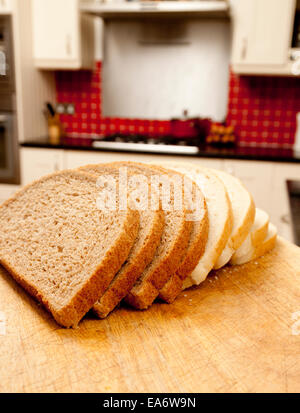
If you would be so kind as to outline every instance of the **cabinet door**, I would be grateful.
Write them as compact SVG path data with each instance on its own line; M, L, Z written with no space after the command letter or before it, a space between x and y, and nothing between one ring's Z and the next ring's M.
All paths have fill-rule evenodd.
M79 68L81 59L80 52L80 22L79 5L78 0L32 0L34 56L37 67L55 68L72 67L77 65Z
M68 169L78 168L79 167L90 164L94 164L110 162L119 161L135 161L133 160L140 161L138 155L131 156L130 154L99 151L90 152L88 151L76 151L68 150L65 155L66 167Z
M292 32L296 5L296 0L232 0L232 12L234 28L233 46L232 53L232 63L239 65L286 65L288 61L288 52L291 45Z
M6 200L12 196L20 187L16 185L10 185L0 184L0 204L1 204Z
M62 150L49 149L27 148L22 148L21 153L21 182L23 186L44 175L64 169L64 151Z
M239 178L252 195L255 202L256 206L261 208L270 214L271 208L270 192L271 188L272 176L272 163L268 162L254 161L237 161L233 160L227 161L227 159L224 163L224 171L230 173Z
M0 14L4 14L12 12L12 0L0 0Z
M159 163L171 161L195 163L196 165L221 169L222 167L222 159L212 159L181 156L175 156L177 157L162 155L143 154L133 153L123 153L105 152L97 151L93 152L83 151L69 151L66 151L66 155L65 159L66 163L66 168L70 169L79 167L88 164L95 164L103 162L125 161L148 162L157 162Z
M255 19L255 0L231 0L231 12L233 23L232 57L231 58L232 64L244 64L248 62L248 51L251 27L254 23Z

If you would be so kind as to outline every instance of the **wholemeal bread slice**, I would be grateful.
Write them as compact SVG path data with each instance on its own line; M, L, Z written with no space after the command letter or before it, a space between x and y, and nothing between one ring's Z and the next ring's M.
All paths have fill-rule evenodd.
M231 264L234 264L235 260L242 256L246 255L254 248L255 248L261 244L267 236L269 223L269 218L268 214L264 211L258 208L256 208L255 216L255 220L253 224L250 232L242 244L238 249L233 255L230 261Z
M224 185L221 180L217 178L215 174L208 169L194 164L174 162L170 163L169 162L164 164L169 167L175 168L189 177L198 185L204 196L206 202L209 222L208 235L204 251L197 264L189 275L183 282L183 289L203 282L213 267L216 261L226 245L232 229L232 213L230 201Z
M233 215L233 226L231 234L225 247L215 264L213 269L217 269L222 267L229 262L234 253L241 245L249 233L253 224L255 216L255 205L250 194L239 179L223 171L213 169L212 171L216 174L218 178L222 180L227 190L231 202Z
M160 291L159 298L169 303L173 302L182 290L184 280L189 276L196 266L204 252L208 236L209 225L207 208L205 199L199 187L198 186L200 192L199 201L199 213L197 217L193 222L191 234L188 246L186 251L179 266L171 277L166 283ZM186 170L180 164L180 166L175 162L165 162L161 165L167 169L171 169L186 175Z
M209 225L208 216L205 199L203 197L203 202L201 207L203 212L199 219L193 222L191 234L187 249L183 257L179 266L174 273L162 288L159 293L159 298L171 304L181 292L183 288L184 280L190 275L197 265L205 250L208 236Z
M26 290L44 304L59 324L66 327L76 326L81 319L101 296L118 270L126 259L132 247L139 229L139 217L137 212L129 209L102 211L98 209L96 201L100 191L96 186L96 177L73 171L64 171L47 176L23 188L0 207L0 262Z
M260 257L265 254L269 251L273 249L276 243L277 235L277 230L275 226L271 223L270 222L268 232L266 238L259 244L256 247L252 246L252 248L244 255L239 256L234 259L231 263L235 265L239 265L247 263Z
M182 175L173 171L168 171L162 168L139 163L129 162L117 162L117 166L127 166L130 173L136 176L141 176L152 183L151 188L151 193L155 199L161 188L162 196L159 203L165 203L163 207L165 218L165 224L160 243L150 264L147 266L125 298L127 303L139 309L145 309L149 307L158 295L160 290L174 273L180 262L187 248L192 228L192 222L187 221L189 212L183 203L178 210L175 204L178 199L182 198L182 187L178 188L174 183L183 178ZM170 185L170 198L166 197L167 192L161 182L165 182ZM154 189L156 182L158 191Z
M126 261L119 271L115 276L106 290L98 302L94 305L93 309L100 318L104 318L115 308L131 289L137 279L151 261L159 244L164 227L164 214L162 210L152 210L148 208L139 212L140 216L140 229L133 247ZM107 175L114 178L118 178L123 172L125 177L126 171L122 170L122 165L118 164L101 164L97 165L88 165L78 169L81 171L92 173L98 176L102 176ZM124 193L134 189L130 181L130 169L128 175L129 180L125 182L126 188L123 188ZM135 196L143 196L140 189L136 191Z

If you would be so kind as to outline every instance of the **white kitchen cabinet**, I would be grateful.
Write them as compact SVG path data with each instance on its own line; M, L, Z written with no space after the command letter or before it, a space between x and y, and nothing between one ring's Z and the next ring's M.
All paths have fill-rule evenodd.
M174 161L195 163L196 165L220 169L232 174L241 179L245 186L251 193L257 206L262 208L269 214L271 222L275 224L278 229L279 234L288 240L293 241L288 194L286 183L286 179L300 179L300 164L295 164L275 162L232 160L213 159L181 156L174 156L112 152L67 150L51 149L29 148L23 147L21 150L21 173L22 185L26 184L46 174L64 169L71 169L90 164L95 164L103 162L123 161L152 162ZM3 185L2 194L0 185L0 199L4 200L11 195L11 191L16 189Z
M16 185L12 185L0 184L0 204L1 204L6 200L12 196L20 187L21 186Z
M181 162L191 162L203 166L222 169L222 160L218 159L190 158L182 156L171 157L173 156L130 153L112 152L90 151L67 150L53 149L29 148L23 147L21 150L21 183L24 185L46 174L64 169L71 169L90 164L95 164L104 162L125 161L150 162L176 161Z
M221 159L200 158L195 158L189 159L185 158L180 161L185 162L191 162L197 164L198 166L210 168L219 169L224 169L224 161Z
M92 69L94 64L94 21L93 17L82 14L79 8L80 0L32 0L33 42L34 58L36 67L43 69L78 69L83 68L88 69Z
M12 13L13 9L13 0L0 0L0 14L3 14Z
M291 74L291 68L292 64L289 60L289 53L291 48L293 27L296 7L296 0L231 0L231 12L233 23L233 37L231 61L234 72L238 73L257 74Z
M101 152L76 151L69 150L66 151L65 160L67 169L76 168L88 164L94 164L103 162L126 161L149 162L162 162L167 161L190 162L197 164L197 165L222 169L222 160L218 159L197 158L195 157L188 158L184 156L177 156L175 157L162 155L142 154L135 153Z
M67 150L65 156L66 166L68 169L77 168L89 164L95 164L105 162L107 162L133 160L130 156L126 156L125 154L119 153L105 152L101 152L77 151Z
M269 212L271 207L271 202L270 198L267 194L270 190L272 179L273 164L271 162L238 160L224 160L224 171L230 173L240 179L252 195L255 202L256 206L261 208Z
M61 170L65 168L64 155L64 150L53 149L25 148L21 148L21 182L23 186L39 178L44 175Z
M270 221L277 227L279 235L293 242L292 220L291 222L289 201L286 183L287 179L300 179L300 164L291 164L276 162L246 161L224 160L224 170L239 178L251 193L257 207L264 209L270 215Z

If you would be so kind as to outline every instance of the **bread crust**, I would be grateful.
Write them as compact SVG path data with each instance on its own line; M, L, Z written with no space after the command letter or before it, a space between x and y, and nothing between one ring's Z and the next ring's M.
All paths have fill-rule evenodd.
M132 258L129 255L129 260L123 265L101 297L93 307L93 309L99 318L105 318L120 302L132 288L135 282L152 260L158 246L160 242L165 223L165 216L161 208L151 213L151 222L146 236L142 245ZM128 166L128 164L117 162L112 163L106 163L95 165L87 165L78 169L83 172L98 174L99 172L103 171L117 175L120 167ZM131 173L129 169L129 177Z
M177 297L181 293L183 285L183 281L189 276L194 269L198 263L205 250L207 240L208 236L209 224L207 209L206 204L204 197L203 198L203 216L200 222L197 223L197 228L194 230L198 232L195 237L189 244L188 248L184 257L182 261L176 271L166 283L160 291L159 298L168 303L172 303Z
M175 169L191 171L195 173L199 173L208 174L218 180L220 186L221 184L223 189L226 205L227 213L227 217L223 227L222 233L220 235L216 243L213 251L211 251L210 258L210 264L211 270L218 259L225 247L227 243L232 230L233 224L233 217L231 204L229 196L223 183L210 169L197 165L189 163L183 162L165 162L161 164L167 168ZM192 274L197 265L205 251L206 247L206 241L203 250L196 264L190 273L187 277L183 278L182 289L188 288L193 285L198 284L202 281L194 279ZM174 291L179 287L180 283L179 277L174 277ZM165 297L171 301L173 298L170 292L170 297ZM207 232L207 236L208 238L209 227L208 223Z
M250 199L251 197L251 202L247 212L244 219L243 223L236 235L232 237L234 250L235 249L236 251L241 245L249 233L253 224L255 217L255 204L252 197L250 193L249 192Z
M156 211L150 230L142 246L133 260L129 265L125 265L126 267L122 273L121 277L116 276L112 281L109 286L100 299L93 307L94 312L101 318L104 318L115 308L131 289L139 276L151 261L160 242L161 236L164 226L164 215L162 211Z
M134 242L138 232L139 226L139 216L137 211L127 209L119 235L110 249L106 252L104 257L101 257L101 261L96 270L75 294L67 305L58 311L51 304L45 295L32 283L24 279L9 262L1 257L0 262L10 273L17 282L30 294L43 304L52 314L57 323L65 327L75 327L86 313L87 313L103 293L109 284L111 280L126 259ZM10 199L5 202L2 207L7 205L18 196L19 193L26 191L27 188L40 182L56 176L66 175L67 176L73 175L83 179L92 179L96 182L96 177L79 172L73 171L63 171L54 173L46 176L28 185L20 190Z
M254 260L262 256L274 248L276 244L277 238L277 231L276 229L276 233L265 241L262 245L256 248L251 258L251 260Z
M238 180L243 190L247 192L250 200L250 203L247 210L244 215L243 221L237 229L235 233L230 235L228 242L214 266L214 269L218 269L222 267L228 263L236 250L240 247L246 238L249 233L254 222L255 216L255 204L251 195L240 180ZM218 176L218 172L221 172L223 175L227 173L215 170L211 170ZM224 184L226 188L226 184L224 183Z
M231 233L233 225L233 215L230 200L228 195L226 192L226 197L228 209L228 216L221 235L218 241L215 245L214 252L212 260L212 265L211 269L212 269L222 253L227 243ZM183 289L185 289L191 287L192 285L199 284L194 282L196 281L188 277L185 281L183 285Z
M222 267L228 263L236 250L241 246L244 241L251 230L255 216L255 205L253 200L251 196L251 203L246 214L242 224L234 236L228 237L231 241L230 246L227 242L222 252L214 266L214 269L218 269Z
M269 222L269 218L264 224L264 225L259 228L255 233L251 233L251 242L254 247L255 247L262 243L265 238L266 238L268 232Z
M158 266L150 270L142 281L139 278L136 283L125 298L125 301L132 306L139 309L145 309L150 306L158 295L159 291L173 274L179 265L184 254L187 248L192 228L192 223L186 220L188 211L186 209L183 211L181 222L179 226L166 256L161 259ZM114 162L109 165L120 167L121 166L126 166L132 169L133 173L144 173L152 175L159 173L169 175L171 174L179 176L183 175L173 171L169 171L161 167L154 166L135 162ZM148 268L144 269L147 273Z
M239 248L235 251L230 260L230 264L234 263L235 260L243 256L248 254L252 249L257 247L263 243L266 238L268 234L269 220L269 216L263 211L256 207L255 219L254 223L251 228L250 232ZM259 214L263 214L263 222L258 222L260 218Z
M159 266L154 270L149 278L143 281L141 285L136 287L134 286L125 298L125 301L132 306L139 309L147 309L157 297L161 289L172 275L180 263L183 256L186 250L188 243L192 227L192 222L184 222L178 229L177 233L178 237L175 239L171 248L171 252L161 261Z
M252 250L249 250L247 254L242 255L234 256L231 261L231 265L241 265L256 259L267 253L275 247L277 238L277 231L276 227L272 224L270 222L269 226L269 230L268 233L265 238L261 243L257 245L252 247Z

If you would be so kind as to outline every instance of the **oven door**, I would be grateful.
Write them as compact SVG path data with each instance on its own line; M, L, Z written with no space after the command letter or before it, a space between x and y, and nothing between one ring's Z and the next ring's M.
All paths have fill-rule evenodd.
M6 94L10 93L14 91L13 54L12 30L11 23L11 16L0 16L0 94Z
M18 149L18 143L16 133L15 121L13 113L4 112L0 112L0 183L19 184L20 182L19 162Z

